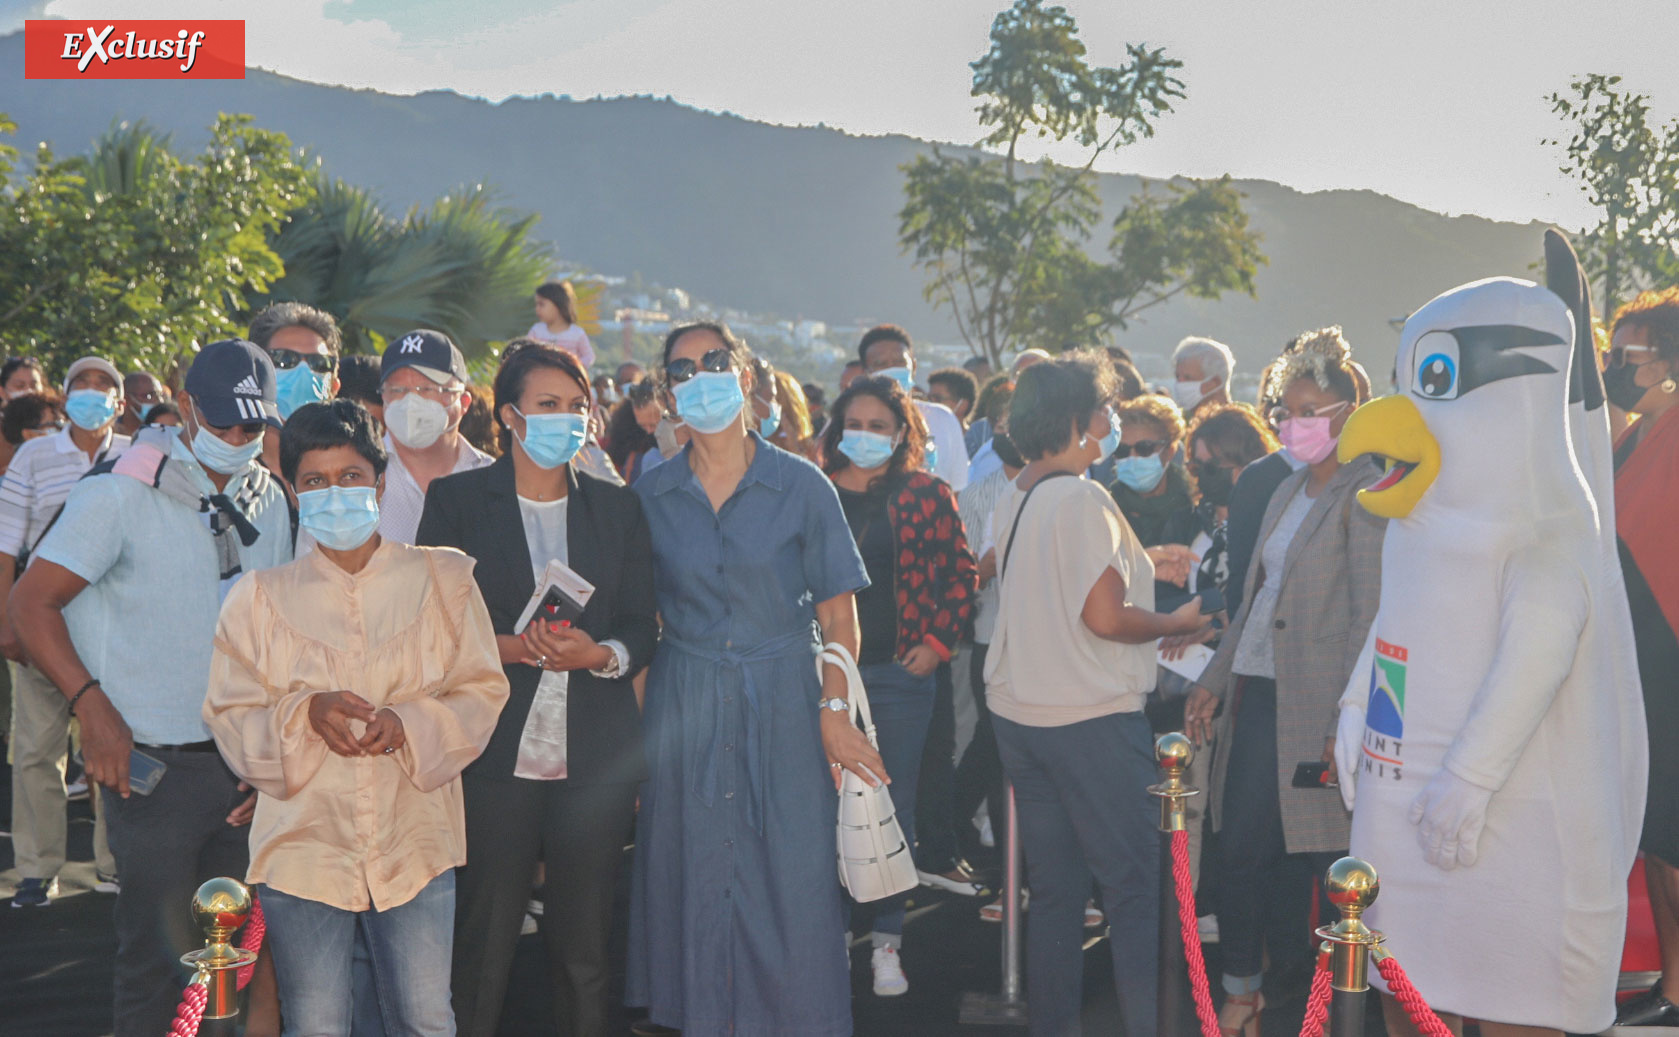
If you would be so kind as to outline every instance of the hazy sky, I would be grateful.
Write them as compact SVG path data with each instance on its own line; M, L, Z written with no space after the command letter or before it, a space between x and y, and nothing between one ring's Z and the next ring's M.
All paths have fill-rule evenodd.
M1231 174L1275 180L1301 189L1370 188L1441 211L1582 225L1593 218L1578 190L1557 172L1557 150L1541 142L1562 129L1543 98L1585 71L1618 72L1666 118L1679 114L1679 0L1399 0L1176 0L1143 4L1119 0L1066 0L1095 62L1120 63L1126 41L1159 45L1184 62L1188 95L1155 139L1114 154L1104 168L1153 176ZM441 87L494 100L548 92L576 97L651 94L759 120L970 143L978 136L967 64L986 49L989 24L1001 0L316 0L0 0L0 33L16 28L24 16L245 18L248 62L302 79L408 93Z

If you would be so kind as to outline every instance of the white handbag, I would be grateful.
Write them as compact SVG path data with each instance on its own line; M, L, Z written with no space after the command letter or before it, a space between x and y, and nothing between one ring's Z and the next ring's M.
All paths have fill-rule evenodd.
M842 769L836 835L839 880L855 901L873 902L915 888L919 881L912 854L896 817L889 789L886 785L871 786L849 769ZM856 724L860 715L867 741L878 750L877 737L862 680L853 656L842 644L825 644L817 662L819 679L824 663L838 667L846 676L851 723Z

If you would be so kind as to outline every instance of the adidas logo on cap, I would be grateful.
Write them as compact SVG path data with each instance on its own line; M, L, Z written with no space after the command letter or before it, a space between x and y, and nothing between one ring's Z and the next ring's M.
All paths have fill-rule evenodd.
M260 397L263 393L253 375L248 375L234 386L232 391L236 394L245 394Z

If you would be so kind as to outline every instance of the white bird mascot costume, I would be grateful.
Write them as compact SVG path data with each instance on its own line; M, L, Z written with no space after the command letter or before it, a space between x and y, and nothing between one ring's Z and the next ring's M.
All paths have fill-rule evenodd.
M1397 357L1397 394L1372 402L1349 418L1338 444L1343 461L1367 452L1389 459L1389 473L1358 496L1367 510L1390 519L1384 543L1381 601L1362 659L1342 699L1336 753L1343 794L1353 812L1350 851L1377 866L1383 888L1367 917L1435 1009L1487 1021L1596 1033L1611 1024L1627 907L1626 884L1641 830L1648 760L1630 619L1613 545L1612 501L1594 499L1594 487L1607 494L1608 434L1588 315L1579 329L1569 301L1532 282L1497 277L1465 285L1437 297L1407 319ZM1589 315L1589 305L1575 293L1574 307Z

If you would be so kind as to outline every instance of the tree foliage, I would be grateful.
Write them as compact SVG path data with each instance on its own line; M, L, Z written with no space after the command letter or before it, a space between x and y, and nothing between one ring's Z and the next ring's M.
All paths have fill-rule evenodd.
M310 196L310 179L283 134L253 128L248 117L223 115L214 123L208 148L193 160L175 156L164 140L142 125L116 127L98 141L90 155L59 159L43 145L29 174L13 182L18 153L8 145L0 156L0 173L11 184L0 199L0 343L7 352L32 354L57 370L87 352L97 351L120 365L166 372L205 343L240 332L234 317L281 273L280 260L268 242L286 215ZM15 132L15 123L0 119L5 133Z
M1593 74L1572 80L1567 92L1548 96L1553 111L1572 126L1569 138L1545 141L1564 150L1561 171L1579 181L1582 192L1601 213L1600 222L1574 241L1587 271L1602 284L1602 313L1610 316L1623 298L1643 288L1679 283L1679 119L1659 126L1652 121L1647 96L1621 90L1621 76Z
M530 321L532 291L553 265L546 247L529 236L538 216L513 213L497 207L484 185L467 186L398 217L387 213L367 190L321 175L311 201L293 214L274 244L286 271L269 291L271 298L307 301L330 312L340 321L347 351L377 352L391 336L422 326L445 331L470 356L479 356Z
M1097 254L1091 243L1103 215L1093 167L1103 154L1153 135L1158 122L1184 94L1177 61L1158 49L1128 44L1126 65L1116 68L1092 66L1071 15L1040 0L1020 0L993 21L990 50L971 65L980 121L985 130L978 155L954 156L937 149L905 165L905 204L900 213L900 241L927 276L924 294L935 305L949 310L969 347L1000 364L1004 351L1035 346L1053 350L1098 343L1143 312L1181 294L1214 299L1227 290L1253 294L1257 267L1265 261L1236 190L1229 180L1169 182L1161 192L1144 187L1114 219L1105 255ZM1035 141L1072 142L1085 153L1078 165L1023 161L1020 146Z

